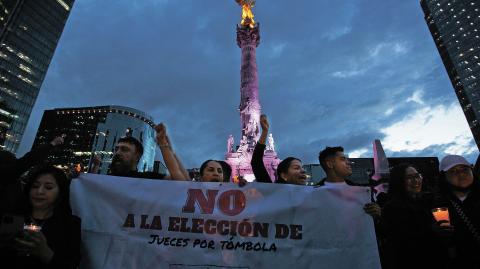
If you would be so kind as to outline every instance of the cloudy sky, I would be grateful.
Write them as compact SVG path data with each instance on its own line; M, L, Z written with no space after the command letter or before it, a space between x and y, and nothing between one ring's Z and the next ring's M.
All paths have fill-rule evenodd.
M372 140L381 139L388 156L443 156L447 153L463 154L473 163L479 153L428 29L418 0L312 0L296 1L278 0L272 1L258 0L254 9L255 19L260 23L261 43L257 49L257 59L262 109L269 117L279 157L297 156L307 163L317 163L318 152L326 146L343 145L351 156L372 157ZM146 111L158 122L165 122L177 151L187 167L197 167L206 159L220 159L224 157L228 135L233 133L237 143L240 130L238 107L240 98L240 50L236 44L235 24L239 22L241 9L233 0L77 0L65 28L36 103L19 151L19 155L30 149L44 109L105 105L122 105Z

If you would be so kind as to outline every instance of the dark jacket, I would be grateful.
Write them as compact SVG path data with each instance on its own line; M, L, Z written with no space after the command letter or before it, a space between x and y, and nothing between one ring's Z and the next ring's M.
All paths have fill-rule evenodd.
M52 250L54 254L49 264L43 264L40 260L33 256L22 256L16 253L16 251L11 248L2 250L0 255L3 261L10 266L5 268L16 268L20 269L27 268L52 269L64 269L77 268L79 264L80 260L81 230L81 219L72 215L54 215L51 218L47 219L42 226L42 232L47 240L47 244Z
M435 221L431 212L433 199L431 195L424 195L418 198L402 197L394 197L386 203L382 211L382 216L381 220L385 235L387 244L385 249L388 268L446 268L446 248L442 247L442 243L440 239L436 237L432 228Z
M449 208L450 221L454 229L453 235L450 242L450 245L453 250L452 261L452 268L464 268L468 269L473 268L480 268L480 242L475 238L460 214L455 207L454 202L458 205L469 220L471 224L478 233L480 233L480 187L476 181L471 191L463 202L456 197L449 189L442 188L440 192L440 198L437 198L435 207L445 206Z

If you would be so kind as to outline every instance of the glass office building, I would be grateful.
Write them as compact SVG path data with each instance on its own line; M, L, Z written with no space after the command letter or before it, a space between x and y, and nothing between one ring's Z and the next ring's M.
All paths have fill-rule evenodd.
M11 152L15 153L19 145L41 86L72 7L74 0L0 0L0 147Z
M64 108L59 108L51 110L46 110L43 115L33 146L33 148L40 144L48 143L56 137L65 134L65 143L56 151L50 156L47 162L54 165L67 166L78 166L81 170L86 172L90 166L93 158L96 155L100 156L102 163L100 170L100 174L107 174L114 151L115 146L119 138L126 136L131 136L137 138L143 145L144 149L144 153L137 167L139 171L154 171L154 161L156 146L154 124L152 117L138 110L126 107L118 106L100 106L98 107Z
M469 125L477 145L480 149L480 36L480 0L421 0L421 5L425 15L425 19L441 57L454 89Z

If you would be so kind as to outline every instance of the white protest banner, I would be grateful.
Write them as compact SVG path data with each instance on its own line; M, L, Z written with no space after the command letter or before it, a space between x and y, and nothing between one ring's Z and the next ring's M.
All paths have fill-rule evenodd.
M82 218L83 268L174 268L178 269L199 268L348 268L380 268L373 221L361 208L370 200L369 188L347 186L342 188L315 187L279 184L249 183L242 188L232 184L150 180L87 174L83 174L73 181L71 187L71 200L74 214Z

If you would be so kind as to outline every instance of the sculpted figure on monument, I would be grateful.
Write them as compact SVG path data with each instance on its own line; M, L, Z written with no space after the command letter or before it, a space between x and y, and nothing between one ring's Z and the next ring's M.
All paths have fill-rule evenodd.
M244 108L241 111L241 113L246 113L250 111L252 107L252 103L247 96L247 100L246 100Z
M257 134L258 136L259 130L258 126L257 121L254 120L253 123L253 127L254 135L256 138Z
M246 133L247 137L252 135L253 129L253 121L250 117L250 119L246 127Z
M248 146L247 141L247 137L244 135L243 135L241 140L240 141L239 149L238 150L239 152L243 152L246 151Z
M247 144L247 137L244 135L243 135L240 143L242 144L240 145L244 145Z
M230 153L234 151L233 149L234 143L234 139L233 135L230 135L227 141L227 153Z
M266 148L268 150L275 151L275 148L274 141L272 133L270 133L268 137L268 144Z

